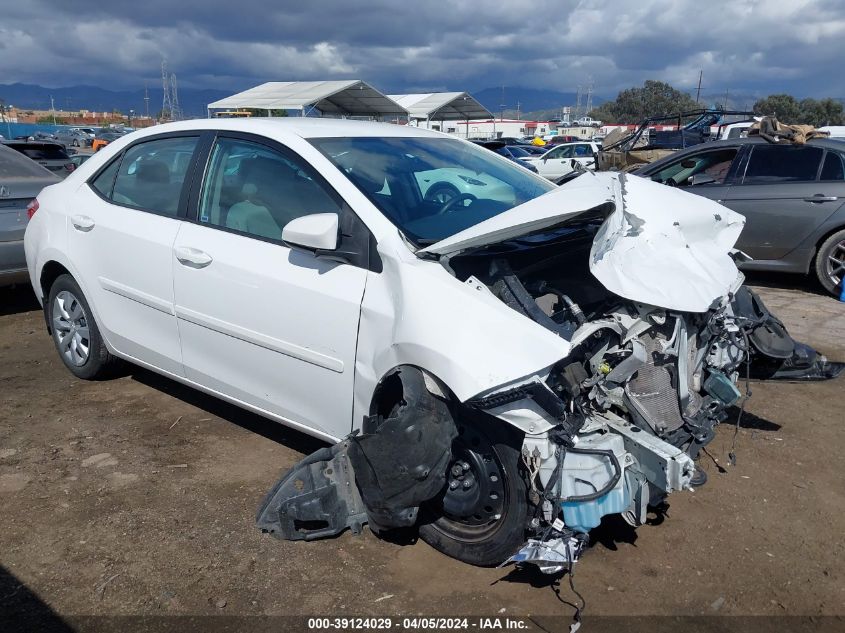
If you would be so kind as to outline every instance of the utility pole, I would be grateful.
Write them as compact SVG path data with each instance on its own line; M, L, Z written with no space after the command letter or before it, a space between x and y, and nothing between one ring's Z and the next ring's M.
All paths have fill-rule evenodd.
M500 121L503 121L504 109L506 104L504 102L505 87L503 84L502 89L502 93L500 107Z
M144 98L145 106L145 115L148 119L149 117L149 98L147 82L145 80L145 94Z
M700 103L699 102L701 88L703 72L703 68L700 72L697 90L696 97L696 104Z

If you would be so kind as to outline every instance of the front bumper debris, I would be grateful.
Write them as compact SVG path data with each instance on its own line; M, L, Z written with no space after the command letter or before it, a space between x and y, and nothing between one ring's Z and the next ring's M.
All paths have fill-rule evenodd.
M531 539L517 552L498 567L503 567L510 564L525 565L530 564L536 566L543 574L554 574L571 570L572 565L579 559L588 542L586 538L573 535L569 536L564 536L543 541L536 539Z
M368 421L375 427L359 435L354 433L334 446L318 450L291 469L266 496L259 509L256 520L258 529L285 540L310 540L333 536L348 528L359 534L365 522L375 531L415 525L420 504L438 495L446 484L447 469L451 459L451 449L457 430L446 400L438 389L429 388L422 371L408 366L395 371L401 386L401 400L386 420L378 416Z

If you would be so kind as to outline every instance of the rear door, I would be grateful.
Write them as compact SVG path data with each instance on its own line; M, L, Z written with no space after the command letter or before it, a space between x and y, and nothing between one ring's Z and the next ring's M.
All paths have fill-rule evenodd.
M725 198L725 204L746 217L746 224L736 246L758 260L777 260L785 256L807 237L841 205L842 181L821 179L825 150L819 146L783 144L754 144L737 183ZM827 169L832 175L837 165L838 154L833 152Z
M306 162L285 147L257 136L220 134L212 150L197 202L196 222L184 223L173 246L175 307L181 339L186 377L210 390L324 436L339 438L350 432L355 358L360 308L368 271L365 267L318 257L312 252L290 248L281 241L282 228L292 219L315 213L335 213L340 216L341 240L338 251L355 252L356 246L342 241L364 227L326 182Z
M78 190L69 219L70 256L79 273L82 287L98 317L100 327L110 344L121 353L170 373L182 375L181 354L173 300L173 243L186 212L188 171L199 143L199 135L169 135L139 142L129 147Z

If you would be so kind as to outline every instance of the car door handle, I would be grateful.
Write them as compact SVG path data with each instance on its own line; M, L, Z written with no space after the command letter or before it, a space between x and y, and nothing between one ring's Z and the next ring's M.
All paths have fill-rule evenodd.
M87 232L94 228L95 222L90 217L82 215L75 215L71 217L71 222L74 227L78 230L83 232Z
M817 203L820 202L824 202L835 201L839 198L836 196L826 196L822 194L816 194L813 196L804 198L805 201Z
M177 247L173 250L177 259L183 265L194 268L203 268L209 265L214 260L211 256L204 252L198 249L190 247Z

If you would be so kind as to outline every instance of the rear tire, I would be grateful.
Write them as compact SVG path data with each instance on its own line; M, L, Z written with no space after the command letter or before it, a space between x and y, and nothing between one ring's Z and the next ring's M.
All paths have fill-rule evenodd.
M64 365L78 378L92 380L111 377L121 365L121 361L109 352L100 333L89 304L76 281L67 273L56 278L48 294L47 314L54 344Z
M845 228L832 234L819 247L815 261L815 273L817 278L826 291L838 298L842 289L842 284L845 277Z
M474 420L456 419L459 434L453 444L453 459L450 464L446 487L442 495L424 506L419 533L425 542L446 555L470 564L480 566L495 566L514 554L525 541L526 520L528 515L527 488L519 466L521 438L501 427L501 423L485 416ZM455 475L456 470L464 470L461 474Z

